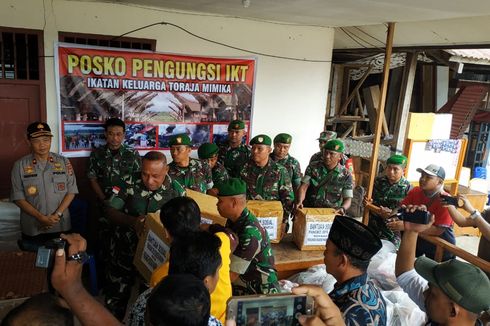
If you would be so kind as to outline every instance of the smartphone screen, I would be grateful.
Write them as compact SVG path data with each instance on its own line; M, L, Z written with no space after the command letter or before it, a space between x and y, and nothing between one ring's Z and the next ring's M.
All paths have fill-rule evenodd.
M306 314L306 306L307 296L284 296L282 297L273 297L266 299L247 301L240 301L237 303L236 320L237 326L288 326L299 325L297 318L300 314Z

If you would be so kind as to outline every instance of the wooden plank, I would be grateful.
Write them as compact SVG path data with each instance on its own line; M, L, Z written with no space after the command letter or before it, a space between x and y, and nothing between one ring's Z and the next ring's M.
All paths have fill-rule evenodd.
M381 94L378 112L376 122L376 126L374 134L373 150L371 158L369 181L366 194L367 198L371 198L373 190L374 180L376 176L376 170L378 166L378 156L382 125L384 114L385 104L388 84L389 80L390 64L392 51L395 23L391 22L388 24L388 28L383 73L383 80L381 90ZM369 221L369 210L364 210L363 223L367 225Z
M398 104L396 115L396 120L394 126L394 138L395 142L394 146L396 151L399 152L403 151L406 134L411 101L416 71L418 52L413 53L407 53L406 62Z
M362 77L358 82L353 90L342 106L339 111L339 115L341 115L345 113L347 109L349 104L355 96L357 91L358 91L368 76L373 67L370 65Z
M380 100L380 91L379 86L375 85L364 89L363 90L367 111L370 118L370 122L371 130L375 130L376 118L379 112L378 107ZM384 136L389 135L389 132L387 124L386 118L387 117L383 116L382 123L382 129Z
M443 249L452 253L457 256L478 267L487 273L490 273L490 262L484 260L472 254L457 246L450 243L445 240L435 236L431 236L420 234L419 236L423 239Z

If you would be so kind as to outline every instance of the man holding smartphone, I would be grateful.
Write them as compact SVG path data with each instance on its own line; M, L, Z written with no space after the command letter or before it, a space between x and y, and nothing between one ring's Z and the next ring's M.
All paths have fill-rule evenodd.
M418 235L430 230L434 217L429 224L416 224L404 221L404 230L395 265L395 273L397 277L397 281L400 286L428 317L430 322L425 325L454 325L463 326L484 325L477 319L483 311L490 311L490 281L480 268L464 262L454 259L449 260L442 263L438 263L424 256L415 259L415 254ZM405 209L412 211L419 210L426 210L425 206L409 206Z
M455 237L452 226L453 222L448 210L441 201L440 196L441 193L445 194L443 188L445 176L445 169L435 164L430 164L425 169L419 168L416 171L422 173L419 182L419 186L412 189L402 201L400 205L424 205L430 213L434 214L435 218L435 222L431 227L424 231L424 234L429 235L437 236L455 245ZM417 257L425 254L429 258L434 259L436 249L434 245L424 240L419 238L417 244ZM388 224L388 227L394 231L404 231L404 221L395 221ZM443 260L451 259L454 255L446 250L443 256Z

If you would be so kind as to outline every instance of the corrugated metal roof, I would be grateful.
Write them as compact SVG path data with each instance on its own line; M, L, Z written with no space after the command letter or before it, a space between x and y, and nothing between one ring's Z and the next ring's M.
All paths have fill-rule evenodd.
M486 65L490 65L490 49L451 49L449 50L443 50L452 55L449 60L449 61L465 63L480 64Z

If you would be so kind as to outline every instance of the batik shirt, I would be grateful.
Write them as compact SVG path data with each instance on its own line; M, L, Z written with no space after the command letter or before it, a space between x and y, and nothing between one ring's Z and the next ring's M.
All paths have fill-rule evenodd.
M88 178L96 178L104 193L107 197L111 195L113 185L114 186L123 187L124 183L123 179L133 175L141 170L141 159L138 152L124 145L123 145L114 153L105 145L92 152L90 156L87 175Z
M340 284L335 284L334 288L329 295L333 301L339 308L343 314L344 319L346 326L356 326L360 325L371 326L377 325L382 326L387 325L386 305L385 301L380 291L372 282L367 280L367 274L365 273Z
M329 170L322 161L317 161L310 164L305 171L305 175L302 180L302 183L310 185L309 186L306 193L304 204L305 207L327 208L338 208L342 205L344 198L353 198L353 182L351 173L343 166L339 164L331 170Z
M185 187L199 192L205 193L213 187L212 175L210 167L208 163L197 159L190 158L188 167L179 167L175 162L169 163L169 168L168 175Z
M287 219L291 213L294 200L294 193L289 175L285 167L274 162L270 158L264 167L259 167L250 159L241 170L240 177L247 184L247 198L254 200L279 200L282 204L284 212L284 219Z
M292 184L295 188L299 186L301 182L302 175L300 165L298 160L288 154L286 157L280 160L276 160L274 154L275 153L271 153L270 158L274 160L277 163L284 166L287 170L291 179Z
M262 294L277 293L279 288L277 274L275 267L274 257L267 232L261 225L256 217L246 208L245 208L236 223L228 220L227 225L237 236L239 240L238 246L232 254L230 266L230 271L241 275L233 284L233 295L254 294Z
M220 162L217 162L213 169L212 170L212 177L213 183L215 186L228 180L229 179L229 175L227 171L224 167Z
M240 177L240 172L244 164L249 160L251 155L251 151L250 146L242 144L235 148L231 148L227 143L219 145L218 159L220 163L224 165L230 177Z
M373 191L373 205L386 207L392 210L399 207L400 203L406 196L411 188L410 183L402 176L399 181L394 184L391 184L386 176L380 176L375 179ZM368 226L382 239L385 239L393 243L397 247L399 247L401 236L400 231L393 231L387 227L385 219L371 212Z

